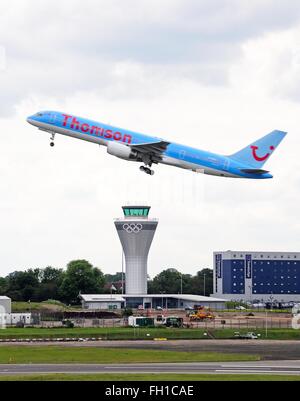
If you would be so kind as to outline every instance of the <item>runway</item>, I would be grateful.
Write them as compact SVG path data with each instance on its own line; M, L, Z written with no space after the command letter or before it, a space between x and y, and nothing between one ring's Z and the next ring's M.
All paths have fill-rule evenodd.
M93 364L89 365L85 364L68 364L60 365L56 364L48 365L50 364L10 365L0 365L0 376L11 375L48 374L53 374L57 373L66 374L95 374L122 373L126 374L130 373L137 374L146 373L157 374L166 373L189 374L269 374L292 375L300 375L300 361L283 361L279 362L271 361L261 361L263 362L227 363L192 363L138 364L114 364L116 365Z

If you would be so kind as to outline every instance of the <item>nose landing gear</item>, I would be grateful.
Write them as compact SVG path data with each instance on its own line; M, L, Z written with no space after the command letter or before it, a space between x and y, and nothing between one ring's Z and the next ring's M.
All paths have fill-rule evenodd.
M56 146L55 145L54 141L55 139L55 133L52 133L50 140L51 140L50 145L52 147Z
M141 166L140 168L140 172L141 171L147 174L148 175L149 175L153 176L155 173L154 171L147 167L143 166Z

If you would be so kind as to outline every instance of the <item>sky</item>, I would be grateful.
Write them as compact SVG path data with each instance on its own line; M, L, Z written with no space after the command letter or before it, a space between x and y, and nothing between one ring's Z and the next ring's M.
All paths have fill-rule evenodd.
M299 251L300 215L299 201L300 193L299 120L300 114L300 4L297 0L96 0L22 0L0 0L0 177L0 277L16 270L50 266L63 268L72 259L86 259L106 273L121 271L121 246L112 220L122 216L121 206L131 202L146 203L152 206L151 217L159 219L159 226L150 252L148 270L151 277L168 268L175 268L185 273L195 274L199 270L212 266L212 252L218 250ZM57 135L55 149L49 147L49 136L26 123L26 117L38 111L51 109L65 112L222 154L232 154L275 129L288 131L288 135L265 167L275 176L273 180L252 181L205 176L161 165L155 167L156 175L152 178L140 172L138 164L126 162L108 155L104 147Z

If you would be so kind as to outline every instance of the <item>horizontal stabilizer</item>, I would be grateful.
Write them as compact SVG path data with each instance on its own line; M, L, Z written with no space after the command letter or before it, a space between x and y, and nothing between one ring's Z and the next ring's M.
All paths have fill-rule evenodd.
M270 172L265 170L259 169L241 169L241 171L247 174L250 174L261 175L269 173Z

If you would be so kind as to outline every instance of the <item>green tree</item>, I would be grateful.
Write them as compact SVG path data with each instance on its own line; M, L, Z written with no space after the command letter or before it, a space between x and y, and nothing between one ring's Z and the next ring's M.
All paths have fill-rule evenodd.
M4 278L0 277L0 295L5 295L7 290L8 286L7 280Z
M118 272L115 274L105 274L105 279L106 283L113 283L117 282L122 281L122 276L123 276L122 272ZM124 275L125 277L125 274Z
M210 295L213 291L213 271L210 269L204 269L200 271L194 276L187 274L182 274L175 269L168 269L163 271L151 280L148 281L148 292L151 294L159 293L163 293L176 294L181 293L181 289L184 294L204 295L204 276L205 278L205 294L206 296Z
M49 266L42 270L41 279L41 283L45 284L46 283L57 283L58 285L62 283L61 282L63 278L64 273L62 269L57 269L50 266Z
M192 279L191 294L200 295L204 295L208 296L213 293L213 270L207 268L197 272L196 276L193 276ZM205 288L205 295L204 292L204 286ZM204 280L205 278L205 282L204 284Z
M36 293L36 297L38 301L45 301L50 299L55 300L60 300L60 292L59 290L62 284L64 276L64 273L62 269L57 269L49 266L44 269L40 271L39 278L40 276L40 282L39 287Z
M181 292L181 273L179 272L175 269L168 269L163 271L155 277L149 286L149 293L158 293L156 294L163 293L176 294Z
M7 295L14 300L18 301L22 301L35 300L35 294L38 289L39 285L39 277L38 279L39 272L38 268L37 270L30 269L26 271L17 271L10 274L7 278L8 287L7 288Z
M104 284L105 282L103 274L98 268L92 266L88 261L84 260L76 260L70 262L67 266L67 270L64 277L60 288L60 292L61 298L64 302L78 305L79 301L78 297L79 293L92 294L98 294L103 292Z

